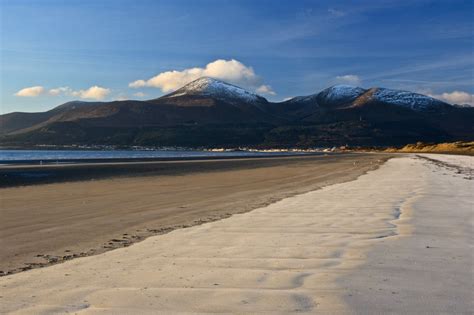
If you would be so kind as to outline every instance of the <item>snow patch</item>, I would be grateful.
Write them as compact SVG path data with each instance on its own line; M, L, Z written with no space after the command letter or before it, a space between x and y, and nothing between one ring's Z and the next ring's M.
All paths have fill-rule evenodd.
M316 104L317 100L316 99L318 94L311 94L313 95L304 96L300 96L294 97L288 100L285 101L288 102L292 102L290 103L299 102L315 102Z
M396 105L409 108L413 110L424 110L444 105L444 103L438 100L428 96L416 93L406 91L386 89L382 88L378 88L371 97L375 100L382 102Z
M335 85L325 90L325 97L326 101L333 101L352 100L356 99L358 97L363 94L366 90L362 88L348 85Z
M253 93L247 91L239 87L215 79L204 77L191 82L173 93L166 97L176 97L186 95L198 95L211 96L219 99L230 100L228 99L240 100L244 100L248 102L255 102L263 100L261 97Z

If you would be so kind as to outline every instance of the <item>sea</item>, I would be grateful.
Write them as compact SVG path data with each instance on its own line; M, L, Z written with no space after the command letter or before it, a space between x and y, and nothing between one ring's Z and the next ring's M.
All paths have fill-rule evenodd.
M283 151L274 152L254 151L243 151L239 150L233 151L176 150L0 150L0 163L36 161L53 162L84 160L98 160L102 159L106 160L121 159L172 159L201 158L212 157L216 158L221 157L242 157L265 156L281 156L307 154L305 152Z

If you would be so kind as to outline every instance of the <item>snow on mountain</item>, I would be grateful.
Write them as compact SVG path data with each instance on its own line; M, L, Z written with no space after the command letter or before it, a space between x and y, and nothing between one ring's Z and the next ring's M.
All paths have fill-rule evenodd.
M347 85L336 85L321 92L319 99L327 103L332 103L336 104L353 102L356 103L362 99L381 102L404 107L419 111L441 106L446 104L443 102L428 96L416 93L400 90L395 90L383 88L372 88L368 90L359 87L355 87Z
M323 103L330 104L340 105L344 103L350 103L354 100L361 95L367 91L363 88L346 85L336 85L326 89L322 91L318 94L318 100Z
M367 89L346 85L335 85L324 90L317 94L295 97L286 102L292 103L303 102L308 103L310 102L316 105L331 106L350 105L354 106L364 104L367 102L379 102L407 108L414 110L420 111L447 105L446 103L428 96L416 93L400 90L395 90L383 88L373 88Z
M370 99L382 102L396 105L409 108L413 110L424 110L432 108L447 105L443 102L428 96L416 93L406 91L381 88L376 88Z
M313 95L303 96L297 96L287 100L285 102L293 103L300 102L312 102L317 103L317 95L319 94L311 94Z
M257 95L234 85L208 77L202 77L185 85L185 86L166 96L164 96L169 98L187 95L192 95L211 96L215 98L226 100L243 100L247 102L255 102L264 101L265 99Z
M336 85L319 92L319 93L306 96L297 96L287 101L290 102L312 102L316 103L321 100L325 103L339 103L342 101L347 102L351 102L366 91L364 89L347 85Z
M359 105L368 102L380 102L408 108L419 111L425 110L446 105L446 103L425 95L401 90L396 90L376 87L369 89L347 85L335 85L315 94L295 97L287 101L287 103L309 103L318 106L344 106ZM206 96L232 103L251 103L257 105L259 103L266 102L265 98L259 96L234 85L208 77L203 77L189 83L176 91L163 97L164 98L172 98L182 96Z

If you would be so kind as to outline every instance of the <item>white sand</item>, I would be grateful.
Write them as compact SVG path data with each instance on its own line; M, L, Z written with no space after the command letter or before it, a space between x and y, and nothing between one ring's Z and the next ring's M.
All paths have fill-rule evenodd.
M32 314L73 312L81 314L110 313L226 313L270 312L275 313L301 312L318 313L367 313L383 311L414 313L445 311L439 304L448 303L452 311L465 312L469 310L472 291L472 221L473 182L450 170L439 171L427 161L404 157L390 160L378 170L362 176L355 181L330 186L320 190L282 200L269 206L223 220L172 232L166 235L152 237L133 246L44 268L0 278L0 313ZM385 263L386 268L380 268L379 262ZM414 303L404 304L404 298Z
M424 167L423 173L415 172L411 177L418 176L423 177L423 184L416 193L416 197L402 213L402 219L407 212L406 220L396 222L400 231L412 230L412 234L403 233L399 236L382 240L370 249L365 263L353 272L338 280L338 284L346 290L344 299L351 310L358 314L474 314L474 192L474 180L472 180L474 157L431 154L418 154L424 157L450 164L445 166L421 160Z
M474 167L474 157L459 155L434 154L416 154L416 155L436 160L454 165L462 167L466 167L471 169L471 171Z

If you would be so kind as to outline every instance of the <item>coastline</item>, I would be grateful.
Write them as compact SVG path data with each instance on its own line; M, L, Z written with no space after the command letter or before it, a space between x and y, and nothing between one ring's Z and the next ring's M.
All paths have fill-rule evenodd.
M0 166L0 188L55 183L107 179L119 177L135 177L188 174L198 170L203 172L210 171L217 171L229 169L237 169L254 168L281 165L294 158L309 158L321 156L332 156L341 154L321 153L308 153L310 154L246 156L205 156L194 157L130 158L71 159L51 160L20 160L4 161Z
M0 269L4 275L64 262L76 258L99 254L117 248L126 247L154 235L164 234L177 229L188 227L229 217L233 214L247 212L291 196L318 189L331 184L353 180L368 171L376 168L391 156L386 154L360 154L348 154L236 159L129 163L34 166L16 166L1 168L42 173L47 169L62 172L63 177L51 182L34 183L37 177L31 177L32 181L0 189L3 205L3 217L1 235L4 244L0 261ZM68 170L73 170L80 176L75 178Z

